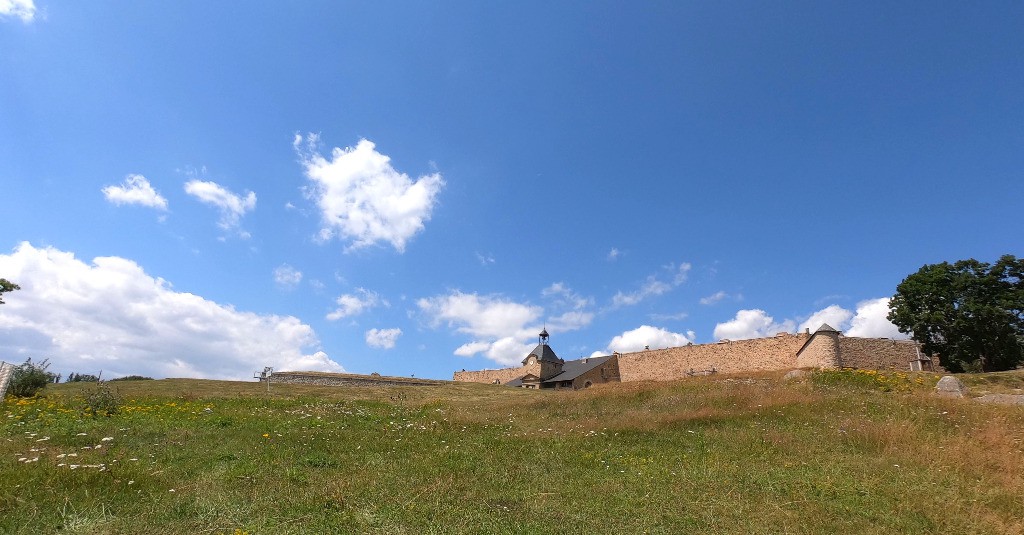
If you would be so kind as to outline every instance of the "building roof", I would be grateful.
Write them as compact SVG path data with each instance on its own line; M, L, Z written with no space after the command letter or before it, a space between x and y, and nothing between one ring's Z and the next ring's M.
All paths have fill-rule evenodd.
M564 362L561 373L542 382L548 383L572 380L602 364L612 358L611 356L603 356L601 357L593 357Z
M527 360L532 356L537 357L538 361L558 363L560 360L551 348L545 343L540 343L522 361L525 366Z
M841 332L836 329L832 327L828 324L827 323L823 323L815 332L815 333L822 332Z

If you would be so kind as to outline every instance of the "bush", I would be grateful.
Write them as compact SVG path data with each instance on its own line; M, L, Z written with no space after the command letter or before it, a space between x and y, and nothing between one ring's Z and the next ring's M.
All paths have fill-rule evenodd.
M90 416L111 416L119 413L122 404L122 400L118 393L105 382L99 382L94 390L86 392L83 411Z
M125 381L148 380L153 380L153 378L144 376L136 375L131 375L122 377L119 378L109 379L110 382L119 381Z
M11 396L24 398L34 396L48 384L53 381L54 375L46 370L49 365L48 358L36 364L29 358L25 363L14 367L8 388L8 392Z

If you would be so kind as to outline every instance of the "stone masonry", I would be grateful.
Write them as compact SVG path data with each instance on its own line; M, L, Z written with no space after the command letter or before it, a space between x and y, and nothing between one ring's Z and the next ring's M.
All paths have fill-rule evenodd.
M14 366L0 360L0 402L3 401L10 379L14 369Z

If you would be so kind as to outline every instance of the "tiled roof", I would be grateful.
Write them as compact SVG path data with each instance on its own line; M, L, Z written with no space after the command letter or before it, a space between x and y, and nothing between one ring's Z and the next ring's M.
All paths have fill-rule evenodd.
M601 357L594 357L564 362L561 373L542 382L548 383L572 380L602 364L609 360L612 356L603 356Z

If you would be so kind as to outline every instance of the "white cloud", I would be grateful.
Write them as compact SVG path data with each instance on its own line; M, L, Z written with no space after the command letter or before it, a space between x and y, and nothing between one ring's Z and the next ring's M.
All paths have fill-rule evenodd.
M685 319L690 315L686 312L680 312L672 314L649 314L649 318L656 321L660 322L671 321L677 321Z
M255 193L250 191L243 197L236 194L212 181L191 180L184 185L186 193L195 197L202 202L217 207L220 212L219 226L226 231L238 231L241 237L248 238L249 234L239 229L241 217L256 207L257 199Z
M339 305L337 309L326 316L326 319L334 321L348 317L358 315L371 308L382 306L390 306L386 300L381 299L377 293L363 288L357 288L355 294L344 294L336 299L336 303Z
M519 303L497 296L483 296L456 291L446 295L418 299L417 305L435 327L443 323L455 328L456 332L470 335L474 340L457 348L454 354L462 356L472 356L482 352L487 358L504 365L515 365L533 348L527 341L541 329L535 325L544 310L540 307ZM533 328L528 328L527 324L534 324Z
M245 379L264 366L295 370L343 371L342 367L318 349L319 341L312 328L294 317L243 312L189 293L174 291L167 281L147 275L141 266L130 260L117 257L97 257L90 265L75 258L73 254L52 248L36 248L26 242L18 246L11 255L0 255L0 273L23 287L16 297L0 307L0 353L11 359L50 358L56 371L91 373L103 372L105 377L137 374L158 377L191 377Z
M488 254L487 255L477 252L476 255L478 262L483 266L487 266L495 263L495 259L492 255Z
M292 288L300 283L303 276L302 272L287 264L283 264L274 269L274 281L280 286L287 288Z
M637 328L614 337L608 345L608 352L618 352L622 353L638 351L646 348L655 349L683 346L693 341L695 335L691 330L685 334L676 333L648 325L643 325Z
M683 263L678 266L678 270L674 265L667 266L668 269L675 272L672 285L677 286L685 282L688 278L689 273L693 266L689 263Z
M658 296L666 293L685 282L692 267L690 263L683 263L678 266L671 264L663 267L671 274L671 282L662 281L657 275L650 275L637 291L627 293L620 291L615 294L612 299L612 308L635 305L648 298Z
M574 291L562 282L557 282L541 290L541 296L552 299L554 305L563 308L568 308L574 310L580 310L593 305L593 299L588 297L584 297Z
M853 313L837 305L831 305L814 313L806 320L799 325L798 330L802 332L808 328L812 333L824 324L827 324L838 330L845 330L845 327L853 316Z
M387 329L374 329L366 331L365 335L365 339L368 346L377 348L390 349L395 347L397 339L402 333L401 329L397 328Z
M107 201L117 205L136 204L164 211L168 210L168 201L157 192L143 175L129 174L121 186L106 186L101 190Z
M591 312L577 310L566 312L559 315L547 318L547 328L553 332L566 332L580 329L587 326L593 321L595 314Z
M33 21L35 16L36 10L33 0L0 0L0 18L15 17L19 18L24 23L29 23Z
M407 242L424 227L437 203L438 194L445 184L439 173L421 176L415 182L392 166L389 157L376 151L374 142L362 139L353 147L333 149L329 161L319 153L319 137L313 133L304 137L296 134L293 144L301 159L305 174L312 183L308 193L321 211L322 225L319 235L321 239L328 240L338 236L351 242L347 249L356 249L382 242L390 243L399 253L404 252Z
M714 330L714 337L718 339L739 340L772 336L780 332L793 332L796 323L787 319L780 323L775 323L773 317L769 316L765 311L757 309L738 311L734 319L727 322L717 324Z
M702 305L712 305L717 303L728 297L728 294L723 291L719 291L711 295L701 298L699 302Z
M607 256L607 260L612 261L616 260L623 253L616 248L612 248L609 252Z
M613 296L612 301L613 307L629 306L637 304L647 298L664 294L671 290L672 286L667 283L660 281L653 275L648 277L639 290L629 293L618 292Z
M908 335L900 332L897 327L887 319L890 298L884 297L862 301L857 304L856 312L846 333L847 336L888 338L897 339L909 339Z

